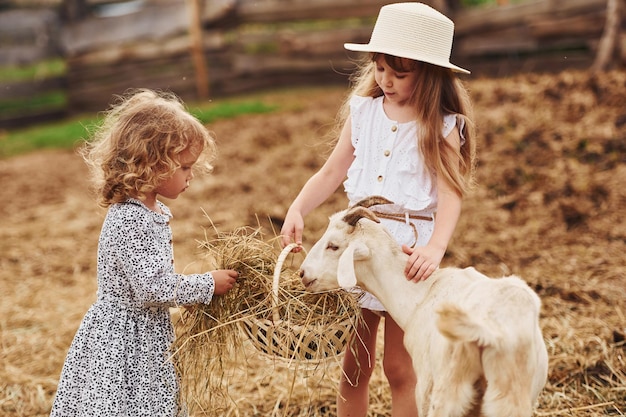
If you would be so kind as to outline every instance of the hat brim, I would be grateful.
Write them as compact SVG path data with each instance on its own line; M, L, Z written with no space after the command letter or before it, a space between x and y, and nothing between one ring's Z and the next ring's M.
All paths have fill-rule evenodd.
M470 71L445 61L440 61L409 52L398 50L388 47L383 48L383 47L378 48L369 44L363 44L345 43L344 48L352 51L363 52L380 53L411 59L418 61L424 62L438 66L451 69L456 72L467 74L471 73Z

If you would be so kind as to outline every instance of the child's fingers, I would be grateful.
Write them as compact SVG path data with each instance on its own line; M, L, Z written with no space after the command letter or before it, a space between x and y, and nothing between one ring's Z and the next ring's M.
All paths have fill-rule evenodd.
M297 228L295 229L294 238L294 242L299 246L294 249L298 249L296 250L299 251L301 250L302 240L302 229Z
M281 233L281 244L282 248L283 248L287 246L291 243L291 235L283 233Z
M293 252L298 252L302 249L300 247L302 244L302 229L294 226L293 228L283 229L281 232L281 244L283 248L287 246L293 242L300 246L293 249Z

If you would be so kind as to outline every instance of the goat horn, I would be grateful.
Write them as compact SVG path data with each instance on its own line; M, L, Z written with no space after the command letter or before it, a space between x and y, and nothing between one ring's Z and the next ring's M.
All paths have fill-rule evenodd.
M375 205L388 204L393 204L393 202L381 196L371 196L361 200L351 207L363 207L368 208Z
M350 225L354 227L358 221L362 218L366 218L375 222L379 223L380 221L373 212L366 208L365 207L355 206L348 211L343 218L343 221Z

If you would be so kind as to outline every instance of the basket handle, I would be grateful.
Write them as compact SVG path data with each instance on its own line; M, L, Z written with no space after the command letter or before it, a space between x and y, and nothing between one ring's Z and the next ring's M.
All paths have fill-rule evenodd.
M272 293L273 315L273 321L276 322L280 321L280 318L278 308L277 308L279 303L278 296L280 276L285 259L294 248L300 246L295 243L291 243L283 248L278 258L274 269L273 280ZM302 252L303 250L306 256L306 250L302 247Z

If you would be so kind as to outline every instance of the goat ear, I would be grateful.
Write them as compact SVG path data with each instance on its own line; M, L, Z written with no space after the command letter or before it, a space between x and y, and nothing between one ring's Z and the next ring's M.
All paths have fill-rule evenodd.
M352 241L341 255L338 262L337 279L341 288L350 288L357 285L357 280L354 269L354 260L361 260L369 257L369 249L365 244L360 241Z

